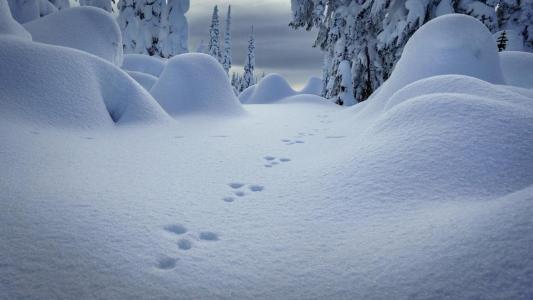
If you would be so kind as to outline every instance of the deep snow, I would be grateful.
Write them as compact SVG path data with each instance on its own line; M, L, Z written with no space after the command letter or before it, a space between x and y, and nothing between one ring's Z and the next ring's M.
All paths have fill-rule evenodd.
M0 299L36 298L231 299L532 299L533 291L533 90L505 85L492 35L472 19L450 14L429 23L414 36L390 80L369 100L346 110L315 95L280 95L280 91L254 88L272 103L241 105L231 90L226 74L213 58L199 54L180 55L160 64L133 56L138 65L161 67L162 73L150 94L115 65L77 50L31 42L14 36L0 35L0 124ZM113 115L120 116L117 125L128 119L131 126L115 126ZM273 86L285 86L276 77ZM129 71L149 73L147 68Z

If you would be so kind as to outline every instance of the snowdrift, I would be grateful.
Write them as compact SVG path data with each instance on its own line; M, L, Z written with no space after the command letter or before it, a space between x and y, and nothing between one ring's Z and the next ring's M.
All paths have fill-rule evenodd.
M125 54L122 65L122 69L129 71L141 72L152 75L152 76L159 77L165 67L165 62L161 59L153 57L148 55L136 54Z
M500 57L501 65L505 80L506 84L520 87L524 88L533 89L533 53L526 52L510 51L504 51L499 54Z
M250 100L250 98L253 94L257 85L257 84L250 86L242 91L238 96L239 100L242 104L245 104L249 102Z
M25 28L31 33L34 41L55 45L78 49L92 54L104 59L118 66L122 65L123 53L121 31L113 16L101 9L90 7L74 7L74 8L62 10L56 13L40 18L28 23L24 24Z
M247 100L246 104L263 104L272 103L278 101L282 99L297 94L291 87L285 78L278 74L272 73L274 74L269 74L259 82L254 90Z
M501 196L523 189L533 183L533 141L530 137L533 126L533 99L530 94L502 85L503 78L497 49L490 33L476 19L461 15L446 15L429 22L413 35L390 79L366 102L347 111L356 113L350 119L364 128L349 150L354 156L346 177L354 179L355 194L362 196L379 194L394 201L412 199L439 200L483 198ZM501 56L514 58L514 53L510 52Z
M499 57L496 44L490 31L478 20L469 16L458 14L448 14L432 20L415 32L406 45L400 59L397 63L391 76L372 96L372 101L381 106L397 91L403 87L417 80L433 76L451 74L471 76L495 84L503 84L504 80L499 61Z
M24 39L31 40L32 38L30 34L16 21L13 18L11 14L10 9L6 0L0 0L0 37L3 35L7 35L19 37Z
M322 87L322 79L317 77L311 77L301 91L298 92L301 94L307 94L320 96L321 95Z
M126 71L128 74L144 88L148 91L153 87L156 82L157 82L158 78L152 75L145 73L133 71Z
M150 123L167 119L168 117L154 99L128 76L113 65L91 55L71 49L26 41L18 38L2 37L0 51L0 78L2 78L2 87L0 91L0 114L2 118L61 128L97 128L110 127L116 124L124 124L141 122Z
M226 74L219 63L215 59L208 55L195 53L177 55L169 60L160 78L151 90L151 93L154 97L169 114L176 115L193 113L217 115L236 115L244 112L243 108L233 92L232 88Z

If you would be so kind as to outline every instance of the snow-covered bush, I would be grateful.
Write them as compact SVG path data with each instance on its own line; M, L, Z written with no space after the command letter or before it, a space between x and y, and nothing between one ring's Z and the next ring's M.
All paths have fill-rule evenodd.
M31 40L32 38L29 32L25 31L27 30L12 18L8 4L7 0L0 0L0 37L4 35L8 35L12 37L17 37L28 40Z
M151 93L154 97L168 113L174 116L188 114L205 114L221 116L242 114L244 111L235 95L225 72L219 62L209 55L196 53L189 53L176 56L170 59L167 63L164 70L156 84L151 88Z
M58 12L25 24L23 25L32 35L34 41L55 45L78 49L92 54L102 58L118 66L122 64L123 55L122 38L121 32L115 18L110 14L100 9L92 7L74 7L74 8L62 10Z
M155 83L157 82L158 78L154 76L147 73L140 72L136 71L126 71L128 74L144 88L148 91L152 88Z
M308 94L320 96L321 95L322 85L322 79L314 76L309 78L305 86L298 92L301 94Z
M129 71L141 72L152 75L156 77L160 76L165 66L165 62L164 60L146 55L136 54L125 54L123 60L122 69Z
M506 84L530 89L533 89L533 53L522 52L516 51L504 51L499 54L502 69L504 78Z
M8 0L9 5L13 18L20 23L25 23L44 16L57 12L58 9L51 3L47 0Z
M249 96L245 95L242 99L247 98L245 104L260 104L273 103L278 101L282 99L296 94L284 77L278 74L273 73L268 75L263 79L256 84L255 87Z

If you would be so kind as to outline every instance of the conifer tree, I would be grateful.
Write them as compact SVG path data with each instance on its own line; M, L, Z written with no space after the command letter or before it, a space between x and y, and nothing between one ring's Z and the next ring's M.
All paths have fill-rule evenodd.
M209 37L210 35L208 46L208 54L215 58L220 62L222 61L222 54L220 48L220 33L219 24L218 7L219 6L215 5L213 11L211 23L209 31Z
M229 77L229 70L231 69L232 65L232 50L231 29L231 6L232 5L228 6L226 21L226 26L224 36L224 49L222 63L224 69L228 75Z
M255 67L255 39L253 25L251 28L251 32L248 45L247 54L244 67L244 72L242 80L240 87L239 92L241 92L250 86L255 84L255 77L254 73Z

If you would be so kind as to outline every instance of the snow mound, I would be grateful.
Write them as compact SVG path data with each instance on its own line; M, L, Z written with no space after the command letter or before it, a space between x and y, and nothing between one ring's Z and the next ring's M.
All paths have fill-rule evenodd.
M386 101L390 96L403 87L417 80L433 76L450 74L465 75L477 78L495 84L500 84L504 82L496 44L490 31L478 20L469 16L458 14L448 14L432 20L417 30L407 43L399 60L391 76L373 96L370 100L381 102Z
M25 23L39 18L56 12L58 11L56 7L48 0L10 0L8 1L12 15L15 20L20 23Z
M0 36L5 35L9 35L14 36L25 39L30 40L32 39L31 35L16 21L12 17L8 3L4 0L0 0Z
M321 95L322 87L322 79L317 77L310 77L308 81L304 87L299 93L302 94L308 94L320 96Z
M253 94L257 86L256 84L251 86L250 86L242 91L238 97L239 97L239 101L244 104L245 104L249 102L251 97Z
M514 30L505 30L497 32L493 36L493 37L497 43L498 40L504 32L507 39L505 50L506 51L523 51L524 49L523 44L524 46L524 42L522 37L519 33Z
M501 65L505 80L507 84L524 88L533 89L533 53L512 51L504 51L500 53L500 57Z
M31 34L34 41L55 45L78 49L92 54L102 58L118 66L122 65L123 53L121 31L113 16L101 9L90 7L74 7L76 8L66 9L42 18L37 19L24 25Z
M169 114L174 115L194 113L222 115L234 115L243 113L244 111L233 91L227 76L221 66L215 59L208 55L195 53L177 55L169 60L160 78L151 90L153 96Z
M125 54L124 57L122 67L124 70L131 71L146 73L154 76L159 77L165 67L165 62L162 60L148 55L136 54Z
M127 71L128 74L144 88L148 91L154 86L158 79L158 78L152 75L145 73L133 71Z
M476 78L462 75L441 75L420 80L408 85L397 92L390 98L385 107L385 111L410 99L421 96L432 94L448 93L463 94L481 97L487 99L499 99L511 103L526 105L532 101L528 96L523 96L510 90L507 86L494 85Z
M259 82L251 95L246 103L249 104L264 104L276 102L282 99L297 94L291 87L285 78L278 74L273 73L268 75Z
M17 38L3 37L1 41L0 54L0 78L2 78L2 89L0 89L0 116L4 119L61 128L102 128L114 126L114 124L125 124L141 122L148 123L164 120L168 117L154 99L132 79L119 69L107 62L86 53L66 48L31 42Z

